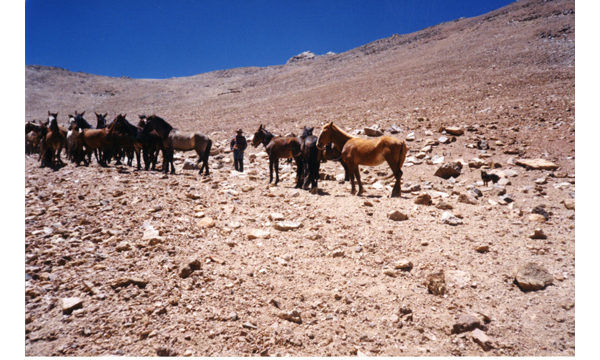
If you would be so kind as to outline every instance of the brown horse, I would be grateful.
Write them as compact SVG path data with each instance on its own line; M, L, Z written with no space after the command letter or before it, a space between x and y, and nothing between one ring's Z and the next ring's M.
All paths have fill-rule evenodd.
M146 124L141 133L148 134L154 130L158 133L162 140L163 150L163 171L168 174L169 164L171 165L171 173L175 175L175 167L173 163L174 153L175 150L184 151L194 150L198 156L197 164L202 163L199 173L200 175L205 168L205 175L209 175L208 161L212 145L212 140L206 135L200 132L187 132L175 129L163 119L155 115L146 118Z
M77 155L75 161L78 167L82 159L87 167L89 163L85 158L87 154L89 159L94 149L105 150L111 146L111 138L118 118L123 117L120 113L110 127L101 129L95 129L83 128L77 125L80 131L77 137ZM101 156L98 160L99 164L104 167L107 166L105 157Z
M361 195L364 191L360 180L359 165L376 166L382 164L385 160L390 167L396 180L391 197L401 197L401 178L403 173L401 169L408 152L408 147L404 141L388 136L383 136L376 139L365 139L354 137L346 133L331 122L323 126L322 131L317 142L317 146L322 149L328 142L333 142L338 149L342 149L342 159L347 165L352 187L352 194L356 194L354 179L356 178L359 188L357 195Z
M273 179L273 169L275 169L276 178L274 184L277 185L279 181L278 171L279 169L279 158L295 158L297 169L297 181L296 188L302 188L303 170L303 162L301 150L301 144L298 138L293 136L283 137L274 135L265 129L261 124L255 133L251 144L254 148L262 143L269 157L269 168L270 172L269 183L271 183Z
M53 168L64 164L60 158L60 154L62 150L66 145L66 134L59 128L57 117L59 113L50 113L49 110L48 115L49 128L46 132L46 124L42 125L44 135L42 138L40 152L41 167L46 166L46 159L49 163L49 166Z

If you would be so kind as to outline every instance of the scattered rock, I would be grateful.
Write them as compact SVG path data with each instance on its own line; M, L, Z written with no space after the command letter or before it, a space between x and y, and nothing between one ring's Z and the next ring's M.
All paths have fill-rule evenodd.
M332 252L332 257L336 258L337 257L344 257L345 255L345 254L344 250L340 249L336 250Z
M211 228L216 226L216 221L209 217L205 217L200 220L197 221L196 224L198 227L203 228Z
M528 262L513 271L515 278L515 280L519 287L524 290L532 290L532 291L544 289L548 285L553 283L554 278L545 268L538 264L532 262Z
M469 194L460 194L457 200L458 202L472 205L476 205L478 203L476 198L473 196Z
M428 193L422 192L415 198L414 202L415 204L426 205L431 205L432 201L431 197Z
M543 229L536 228L532 234L528 235L529 238L534 239L547 239L547 235L541 230Z
M112 281L110 285L113 289L121 287L126 287L132 284L140 288L145 288L149 281L139 278L122 277Z
M414 141L416 139L415 134L416 133L412 132L408 134L405 139L407 141Z
M489 251L489 245L485 244L479 244L475 246L475 250L478 252L483 253L485 253Z
M395 221L400 221L407 220L408 218L408 216L397 210L393 211L392 211L387 214L388 219Z
M437 295L444 295L446 292L446 286L444 272L440 271L441 272L434 273L429 275L426 281L426 285L430 293Z
M461 173L462 167L462 163L461 163L457 161L455 162L447 163L443 164L440 168L438 168L434 174L434 176L440 177L447 180L448 179L452 177L454 178L458 177Z
M542 215L538 214L530 214L528 218L529 220L529 221L542 223L546 222L546 218Z
M295 310L288 312L281 312L277 314L278 317L285 320L299 324L303 323L302 322L301 315L299 311Z
M380 130L374 127L365 127L364 129L364 133L369 136L374 137L378 137L384 135L384 133Z
M452 333L457 334L473 330L480 327L481 323L479 319L475 316L470 314L464 314L459 316L459 317L453 325L452 328Z
M472 336L473 341L480 345L484 351L488 351L492 348L492 344L490 339L484 332L477 328L473 331Z
M555 170L559 167L557 165L549 161L542 159L518 159L514 162L519 166L528 167L537 170Z
M575 210L575 201L570 199L566 199L568 200L564 200L564 204L565 208L571 210Z
M282 221L274 224L274 227L276 230L283 231L295 230L303 226L302 225L301 223L300 223L288 221Z
M157 356L162 357L174 357L178 355L177 351L166 346L162 346L156 349Z
M457 136L463 135L464 134L464 130L462 128L458 127L444 127L443 130L444 130L449 134Z
M269 220L274 221L281 221L285 220L285 216L284 218L283 214L277 213L271 213L268 217Z
M186 278L190 276L192 272L197 270L201 270L201 261L197 258L192 258L182 263L182 264L180 268L179 275L180 278Z
M489 149L489 145L487 141L488 140L478 140L477 143L477 148L480 150L487 150Z
M261 239L268 239L270 236L270 232L267 230L257 229L253 229L248 231L247 236L248 239L251 240L260 238Z
M403 129L399 127L400 126L393 124L395 125L391 125L388 131L392 134L396 134L404 131L403 130Z
M63 298L61 299L62 311L64 314L70 314L75 310L83 307L83 299L81 299L76 297L72 297L70 298Z
M441 223L443 224L447 224L453 226L459 225L462 224L462 220L452 214L452 213L446 211L442 214Z
M548 212L545 211L543 207L539 206L536 207L532 209L532 214L539 214L541 215L545 218L546 222L549 218L549 216Z
M439 200L439 202L434 206L437 208L443 210L449 210L453 209L453 207L452 205L445 202L441 200Z
M470 168L473 168L478 169L485 165L487 165L487 163L485 160L478 158L474 158L470 160L468 164Z
M126 251L131 250L131 246L129 242L125 241L121 241L115 248L115 250L120 252L121 251Z
M413 268L413 264L411 261L407 260L400 260L396 262L394 266L396 269L400 269L405 271L409 271Z

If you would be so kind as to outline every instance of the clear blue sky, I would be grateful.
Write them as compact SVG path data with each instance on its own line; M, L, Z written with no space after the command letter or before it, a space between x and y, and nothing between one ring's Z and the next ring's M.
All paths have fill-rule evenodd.
M250 66L259 67L284 64L290 57L309 50L319 55L332 51L339 53L394 34L407 34L450 20L484 14L513 2L509 0L307 0L244 1L237 0L166 0L25 0L25 63L61 67L69 70L116 77L127 76L134 78L163 78L189 76L210 71Z

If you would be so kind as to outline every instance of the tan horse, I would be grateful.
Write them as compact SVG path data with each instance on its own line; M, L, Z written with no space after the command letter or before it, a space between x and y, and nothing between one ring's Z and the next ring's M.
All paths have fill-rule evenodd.
M359 196L364 192L360 178L359 165L374 166L381 165L385 160L389 165L396 180L391 197L401 197L401 191L400 187L402 174L401 168L404 162L408 152L408 147L404 141L388 136L383 136L376 139L365 139L354 137L346 133L331 122L323 126L322 131L317 142L318 149L321 149L332 141L338 149L342 149L341 158L346 164L351 182L352 188L351 194L356 194L355 183L355 177L358 183L359 189L357 195Z

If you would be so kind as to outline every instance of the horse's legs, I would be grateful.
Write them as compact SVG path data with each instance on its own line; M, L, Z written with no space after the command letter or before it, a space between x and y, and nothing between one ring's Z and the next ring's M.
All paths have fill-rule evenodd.
M279 169L279 158L275 158L274 160L274 164L275 172L276 179L274 184L277 185L279 181L278 171Z
M364 191L360 177L360 173L358 165L357 164L355 174L359 189L357 195L357 196L361 196L362 195Z
M269 185L272 181L273 179L273 172L274 162L272 158L270 156L269 161Z
M169 157L169 161L171 165L171 174L175 174L174 157L174 149L170 152Z
M293 159L296 161L297 171L297 179L295 188L301 188L302 186L302 182L304 179L304 172L305 174L304 167L304 162L302 158L301 157L297 157Z
M398 162L395 162L391 160L387 160L388 164L390 167L396 180L392 191L391 197L401 197L401 180L402 174L403 174L401 170Z
M355 169L353 164L347 164L348 168L348 172L351 184L351 193L352 195L356 194L355 181L355 172L357 171L358 167Z

